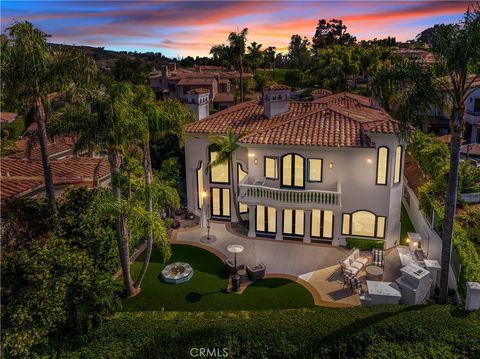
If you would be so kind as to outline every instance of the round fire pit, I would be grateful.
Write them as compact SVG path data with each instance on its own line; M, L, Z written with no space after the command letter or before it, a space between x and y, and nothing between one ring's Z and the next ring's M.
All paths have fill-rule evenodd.
M166 266L161 273L162 277L166 283L171 283L176 284L185 282L189 281L193 274L193 268L187 263L180 262L176 262Z

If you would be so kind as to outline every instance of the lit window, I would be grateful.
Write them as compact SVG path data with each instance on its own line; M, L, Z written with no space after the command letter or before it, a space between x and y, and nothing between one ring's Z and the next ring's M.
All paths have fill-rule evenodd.
M343 215L342 234L346 235L350 234L350 225L351 215L349 214L343 214Z
M387 183L387 179L388 157L388 148L384 147L380 147L378 150L377 163L377 178L376 183L382 185L386 185Z
M211 197L212 207L212 215L222 217L230 217L230 190L227 188L212 188L211 193L212 199Z
M238 178L238 183L242 182L244 180L248 173L245 171L243 169L240 163L237 164ZM246 204L240 203L239 204L239 209L240 213L247 213L248 211L248 207Z
M289 154L282 157L282 185L289 187L304 187L304 160L302 156L295 154Z
M203 193L204 189L203 182L203 165L201 162L200 165L198 169L197 170L197 189L198 203L198 207L200 210L203 206Z
M399 183L401 178L401 172L402 152L402 148L401 146L397 146L395 154L395 162L394 179L394 183Z
M352 214L352 229L351 234L354 235L373 237L375 236L375 214L367 211L359 211Z
M256 229L258 232L275 233L276 231L276 209L272 207L266 207L261 205L257 205L256 212Z
M256 230L260 232L265 232L265 207L261 205L257 205L256 212Z
M308 167L309 181L312 182L321 182L322 180L322 162L324 162L320 159L308 159Z
M267 212L267 219L268 225L267 223L268 232L273 233L277 232L276 231L276 209L272 207L268 207Z
M274 157L265 157L265 172L264 174L266 179L278 179L278 159Z
M333 238L333 212L331 211L315 209L312 210L311 233L312 237L324 238L329 239Z
M284 212L283 234L297 235L302 236L304 233L304 210L297 210L285 209Z
M213 183L229 183L229 170L228 161L226 161L222 163L215 166L211 168L210 175L210 181ZM217 152L211 150L210 155L210 162L214 162L217 157Z
M379 216L378 218L377 216L377 230L376 237L383 238L385 237L385 226L386 218L384 217Z

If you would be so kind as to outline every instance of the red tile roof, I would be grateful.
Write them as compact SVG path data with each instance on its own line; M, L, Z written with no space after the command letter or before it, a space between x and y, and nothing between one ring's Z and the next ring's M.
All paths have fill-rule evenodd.
M330 95L333 93L329 90L325 89L321 88L322 89L316 89L311 92L312 95Z
M0 179L1 184L0 193L1 198L3 199L24 194L33 190L43 187L44 180L42 163L38 160L33 160L6 158L2 158L0 161L1 166ZM82 185L92 186L94 179L101 179L109 176L110 171L108 161L102 158L80 157L73 157L60 160L51 160L51 166L54 185Z
M17 116L17 114L16 113L8 112L0 112L0 123L9 123L15 120Z
M398 125L384 110L372 108L370 99L357 95L346 93L340 93L309 102L289 101L289 112L268 118L263 115L263 103L259 101L245 102L214 114L206 119L187 126L187 133L226 133L230 126L235 133L249 132L249 134L241 139L241 143L276 145L293 145L343 147L369 147L373 146L368 133L383 133L394 134L399 132Z
M234 94L230 93L216 93L218 94L214 97L213 102L234 102Z
M200 94L209 93L210 91L209 89L203 88L197 88L195 89L190 90L189 89L188 94Z
M186 86L205 85L212 85L214 81L213 77L204 78L198 77L194 77L196 78L182 78L178 83L179 86Z
M267 86L262 89L266 90L290 90L291 88L289 86L281 84L274 84Z
M50 158L58 156L71 155L73 151L74 139L70 137L59 137L53 141L49 141L47 148ZM20 159L24 159L41 160L41 154L40 147L38 143L34 146L29 156L26 152L28 138L22 138L14 142L17 148L18 148L19 152L9 156L11 158Z

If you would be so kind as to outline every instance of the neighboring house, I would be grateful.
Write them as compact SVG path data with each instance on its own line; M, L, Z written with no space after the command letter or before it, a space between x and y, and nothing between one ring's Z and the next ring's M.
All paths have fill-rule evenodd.
M47 145L48 154L50 159L60 159L72 156L73 154L74 139L71 137L66 136L62 137L56 137L53 141L49 141ZM29 139L25 137L15 141L15 145L18 150L19 151L9 156L9 158L22 159L41 160L41 153L39 143L35 144L29 154L27 151L27 147Z
M170 97L180 99L186 103L189 91L202 88L210 91L209 101L210 109L213 108L221 110L233 105L235 100L236 80L240 80L238 71L230 71L218 66L197 66L193 68L186 69L182 68L177 68L175 63L169 65L163 66L162 70L152 72L149 77L150 87L163 97ZM253 77L253 74L245 73L243 78L248 79Z
M8 112L0 112L0 123L3 124L7 124L12 122L16 119L18 115L16 113Z
M394 51L393 52L394 55L413 60L422 61L428 63L433 63L435 62L435 58L433 54L433 53L424 50L414 49L399 49Z
M400 214L402 193L403 149L396 122L383 110L379 108L368 98L348 93L330 95L308 102L290 101L290 88L282 85L273 85L263 89L262 100L241 103L187 126L185 153L188 209L197 215L214 219L237 221L231 198L231 182L235 185L242 215L249 223L248 236L296 239L306 242L317 241L339 245L345 243L345 237L358 237L385 240L386 249L400 242ZM230 178L228 163L214 167L208 176L205 172L206 165L216 157L216 152L208 138L209 133L226 133L230 127L237 134L247 131L247 135L240 140L240 147L234 157L233 178Z
M59 160L51 160L51 165L54 187L56 193L62 193L67 186L88 187L107 186L110 182L110 169L107 160L102 158L78 157L72 157ZM10 158L1 158L0 189L0 196L2 201L15 197L36 197L45 195L45 191L42 162L39 160L33 160Z

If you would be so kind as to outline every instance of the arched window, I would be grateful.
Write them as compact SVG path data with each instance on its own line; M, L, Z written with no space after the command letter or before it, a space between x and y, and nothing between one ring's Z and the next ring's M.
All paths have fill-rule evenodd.
M385 238L385 233L386 217L382 216L378 216L373 213L369 211L364 210L360 210L352 213L343 213L342 235L350 235L366 237Z
M395 159L394 178L394 183L399 183L401 179L401 169L403 153L403 149L402 146L397 146L395 153Z
M388 170L388 153L389 151L387 147L380 147L378 148L377 157L377 173L376 184L381 185L385 185L387 184Z
M305 161L303 157L297 154L287 154L282 157L282 177L281 175L282 182L282 186L289 187L293 187L304 188L304 163Z

